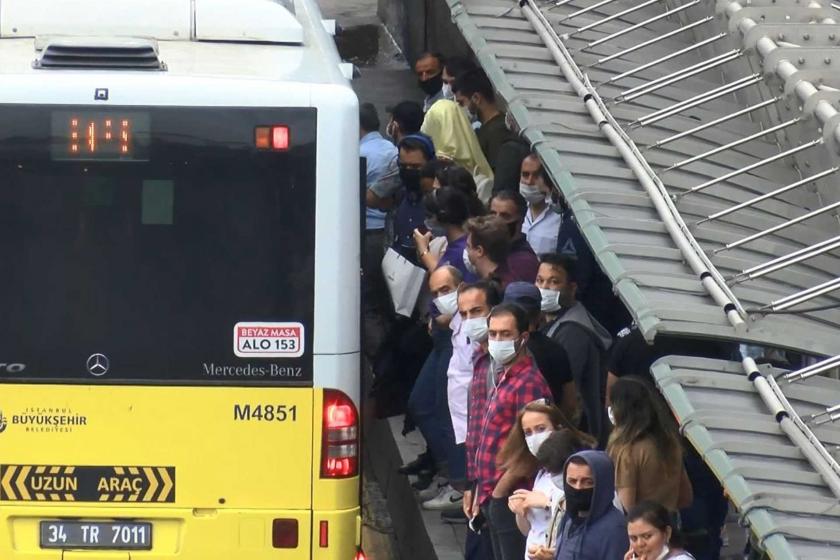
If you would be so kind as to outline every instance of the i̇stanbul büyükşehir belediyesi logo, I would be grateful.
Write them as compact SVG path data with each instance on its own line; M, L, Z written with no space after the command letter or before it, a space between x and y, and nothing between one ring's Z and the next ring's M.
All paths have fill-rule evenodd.
M0 410L0 433L4 432L9 425L22 426L26 433L69 433L78 428L87 427L88 416L76 413L66 406L58 407L35 407L26 407L22 413L11 415L7 418Z

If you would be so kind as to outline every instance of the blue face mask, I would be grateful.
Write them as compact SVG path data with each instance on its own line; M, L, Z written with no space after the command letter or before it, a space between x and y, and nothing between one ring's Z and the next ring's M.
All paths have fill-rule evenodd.
M435 218L427 218L424 220L424 224L429 231L431 232L433 237L440 237L445 236L446 232L445 228L441 225L438 222Z

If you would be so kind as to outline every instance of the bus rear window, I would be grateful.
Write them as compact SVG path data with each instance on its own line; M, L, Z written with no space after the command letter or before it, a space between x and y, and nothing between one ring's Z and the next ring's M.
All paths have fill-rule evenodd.
M40 107L0 107L0 158L0 254L4 262L0 288L4 316L0 326L0 363L15 364L14 371L0 371L0 380L101 382L250 383L309 384L312 378L312 334L315 216L315 110L144 108L149 120L148 158L143 161L63 161L50 157L50 112ZM291 127L295 144L285 153L257 151L253 141L256 126L279 123Z

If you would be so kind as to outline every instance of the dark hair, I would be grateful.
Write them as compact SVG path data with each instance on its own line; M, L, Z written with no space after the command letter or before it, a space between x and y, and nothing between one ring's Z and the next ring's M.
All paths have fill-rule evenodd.
M493 200L506 201L510 201L514 203L521 218L524 218L527 212L528 205L527 202L519 192L505 189L497 192L491 197L490 205L492 205Z
M479 68L475 68L456 77L456 79L453 85L453 90L458 91L461 96L469 97L477 93L482 96L485 100L491 103L495 103L495 92L492 84L483 69Z
M452 164L447 167L440 169L436 176L441 186L449 186L463 193L468 198L470 217L482 216L486 214L486 210L484 206L478 198L475 181L471 173L462 166L456 164Z
M421 169L420 174L421 178L432 179L436 178L445 173L448 168L455 164L451 160L445 159L434 159L426 163Z
M589 466L589 463L582 457L578 455L573 455L573 456L569 458L567 463L570 464L574 464L580 466Z
M654 390L638 377L626 376L618 379L610 390L610 400L615 421L615 426L610 436L607 448L608 453L614 462L635 444L643 440L652 441L658 453L659 468L682 461L682 449L676 425Z
M460 76L465 73L473 70L477 68L477 66L470 58L458 56L448 57L444 65L444 67L448 74L457 79ZM457 91L454 87L453 83L453 91Z
M442 187L431 192L424 197L424 204L427 214L434 216L439 223L443 225L451 225L462 226L469 218L469 206L467 198L464 194L451 187Z
M577 283L577 258L561 255L554 253L541 254L539 258L540 264L545 264L555 268L557 268L566 272L568 282L573 283Z
M664 533L667 528L671 527L671 538L667 544L672 548L681 548L683 544L683 540L677 527L674 526L671 514L664 506L656 502L649 500L644 500L631 507L627 514L627 524L640 520L642 520Z
M471 290L478 290L484 293L487 305L492 308L502 302L502 290L497 282L490 280L481 280L476 282L467 284L463 284L459 287L458 292L459 295Z
M416 58L415 63L426 58L433 58L437 60L442 69L446 62L446 59L444 55L438 52L425 51L427 52L423 52Z
M470 219L467 223L467 229L471 237L473 247L479 246L483 248L487 256L493 263L500 264L505 262L510 251L511 240L509 231L507 225L501 218L494 216L478 216Z
M507 302L503 302L493 307L488 318L488 322L492 318L504 315L511 315L514 317L518 330L520 334L527 332L529 329L529 320L528 313L518 304Z
M554 432L545 440L539 448L536 457L537 463L552 474L562 473L565 465L570 456L582 450L594 448L595 443L594 439L588 436L588 440L585 440L577 430L573 431L569 429L562 429Z
M374 132L380 130L380 122L377 111L374 105L370 103L362 103L359 108L360 122L360 128L367 132Z
M424 117L422 107L419 103L412 101L402 101L389 110L393 119L399 126L403 134L413 134L420 131Z
M409 151L422 151L427 160L435 159L435 151L433 141L427 136L421 133L407 135L399 142L399 149Z

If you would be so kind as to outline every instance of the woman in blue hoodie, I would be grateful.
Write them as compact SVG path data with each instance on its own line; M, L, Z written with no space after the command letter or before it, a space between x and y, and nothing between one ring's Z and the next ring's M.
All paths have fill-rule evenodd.
M614 507L613 502L615 492L613 463L604 451L587 450L575 454L567 461L564 471L564 488L566 503L566 513L561 522L559 544L556 560L607 560L623 558L629 546L624 515Z

